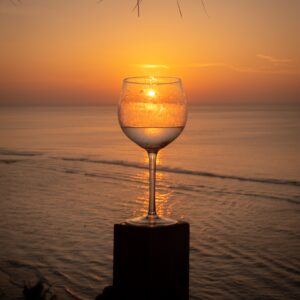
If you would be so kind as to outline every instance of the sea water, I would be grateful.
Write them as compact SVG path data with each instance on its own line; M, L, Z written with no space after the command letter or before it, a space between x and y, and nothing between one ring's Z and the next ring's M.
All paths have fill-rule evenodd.
M157 187L157 209L159 214L188 221L191 225L190 270L190 299L299 299L300 269L300 140L300 106L190 106L187 126L178 138L160 152L158 158ZM145 214L147 210L148 184L147 153L127 138L119 127L117 116L117 107L107 107L1 107L0 113L0 299L14 299L21 296L24 282L33 284L41 278L51 284L51 291L60 299L94 299L112 280L113 225L131 217Z

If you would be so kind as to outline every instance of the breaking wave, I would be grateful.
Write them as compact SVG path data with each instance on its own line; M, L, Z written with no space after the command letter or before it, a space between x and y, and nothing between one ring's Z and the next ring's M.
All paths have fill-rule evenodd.
M195 176L199 176L215 178L222 179L235 180L242 181L259 183L268 184L284 185L295 186L300 186L300 182L296 180L292 180L271 178L243 177L245 176L229 175L216 173L203 171L198 171L179 168L175 168L167 166L162 167L158 167L157 170L164 172L181 174L185 174ZM82 162L103 164L112 165L135 168L144 169L148 169L148 166L140 163L126 161L120 160L98 160L80 157L76 158L63 157L62 160L69 161L75 161Z

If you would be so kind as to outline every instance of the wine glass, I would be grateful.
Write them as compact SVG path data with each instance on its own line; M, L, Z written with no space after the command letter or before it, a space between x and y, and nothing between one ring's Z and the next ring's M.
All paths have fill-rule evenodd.
M156 159L158 151L166 146L178 137L184 129L187 118L187 113L186 100L182 85L180 78L170 77L132 77L124 79L119 103L118 112L119 122L122 129L126 136L148 152L149 162L149 202L148 215L127 220L127 224L135 225L154 226L168 225L175 224L177 221L170 219L159 217L156 212L155 199L156 163Z

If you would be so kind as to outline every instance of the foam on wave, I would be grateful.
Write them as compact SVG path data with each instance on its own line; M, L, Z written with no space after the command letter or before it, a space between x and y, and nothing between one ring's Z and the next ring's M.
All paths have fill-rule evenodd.
M156 168L160 171L171 173L183 174L197 176L209 177L213 178L234 180L267 184L285 185L294 186L300 186L300 182L296 180L291 180L271 178L266 178L246 177L234 175L228 175L210 172L202 171L198 171L179 168L175 168L166 166ZM135 168L144 169L148 169L148 166L139 163L120 160L98 160L80 157L76 158L63 157L62 159L66 161L73 161L93 163L113 165Z

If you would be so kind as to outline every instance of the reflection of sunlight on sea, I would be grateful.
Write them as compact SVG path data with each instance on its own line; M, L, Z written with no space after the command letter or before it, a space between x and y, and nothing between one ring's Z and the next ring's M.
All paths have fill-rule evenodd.
M71 108L65 109L61 108L0 108L0 134L0 239L3 243L0 248L0 298L11 300L19 298L22 293L24 279L34 283L38 271L52 285L51 290L61 299L94 299L101 290L112 282L113 257L113 225L132 217L146 214L148 207L148 158L146 152L125 138L115 122L115 108ZM229 109L194 107L190 113L188 127L182 136L159 153L157 180L157 210L160 215L189 221L191 225L190 264L190 285L191 299L272 299L299 299L299 273L300 267L299 250L299 149L297 141L299 130L299 110L290 110L287 106L275 110L253 109Z
M169 174L156 171L156 211L159 216L167 216L169 217L172 213L172 206L169 202L172 194L172 190L167 190L166 184L169 180ZM146 171L139 171L136 177L143 182L141 188L140 193L135 201L136 205L133 208L133 215L136 216L146 215L148 211L149 199L149 172L145 170ZM157 157L157 166L163 165L163 153L160 152ZM142 162L148 165L148 156L145 151Z

